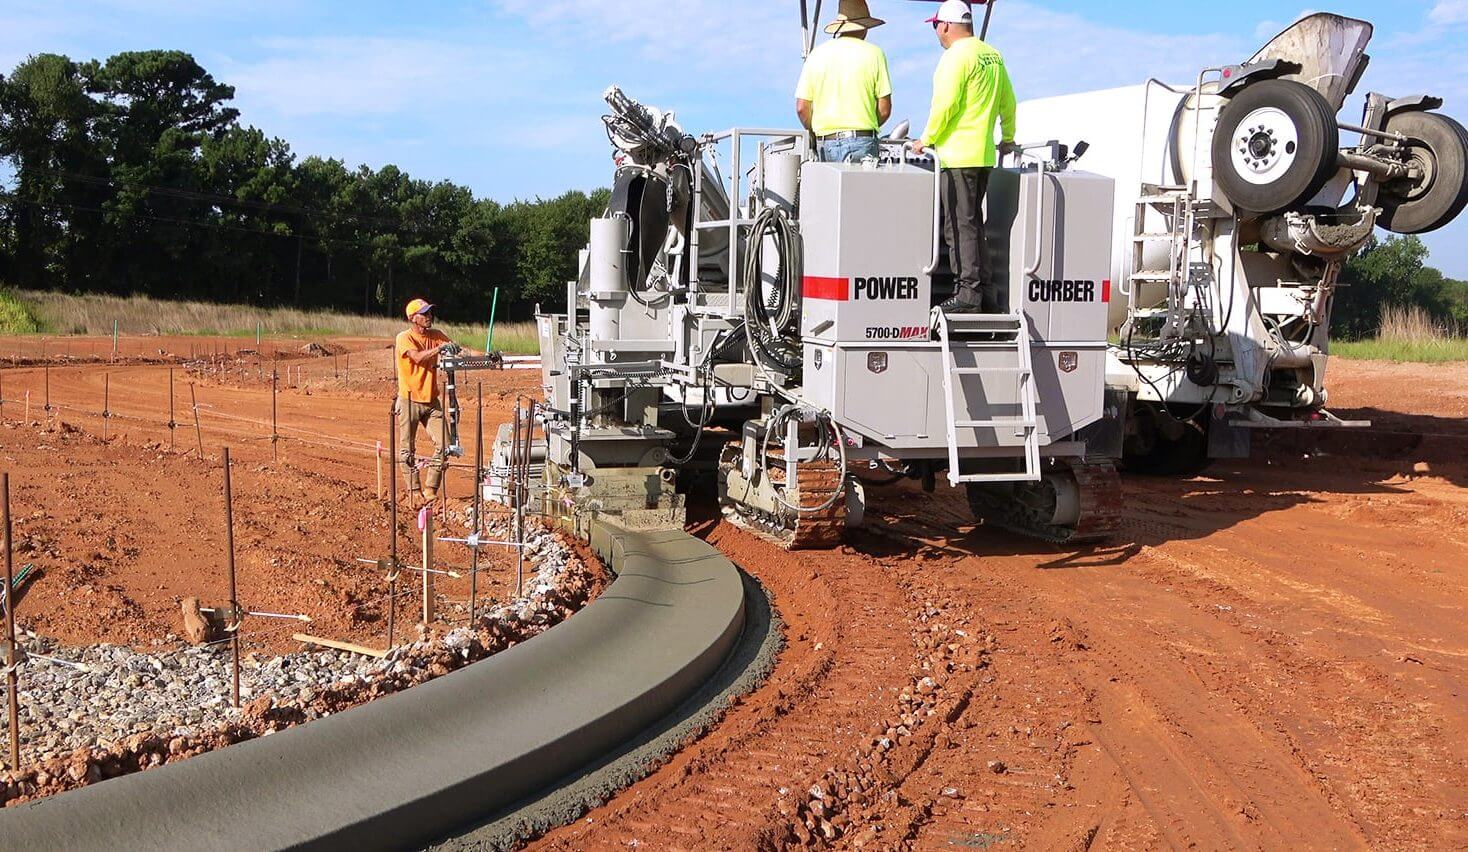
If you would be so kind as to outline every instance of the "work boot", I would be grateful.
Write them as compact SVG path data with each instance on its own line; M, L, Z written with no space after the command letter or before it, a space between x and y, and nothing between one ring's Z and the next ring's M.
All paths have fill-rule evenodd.
M432 488L424 488L422 491L422 498L425 505L431 505L436 502L438 495L437 490Z
M980 302L968 300L957 294L938 306L938 310L947 315L958 314L975 314L982 313L982 306Z

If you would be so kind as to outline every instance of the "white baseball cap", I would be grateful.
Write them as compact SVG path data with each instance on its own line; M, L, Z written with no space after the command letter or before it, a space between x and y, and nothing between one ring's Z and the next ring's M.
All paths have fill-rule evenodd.
M936 15L926 21L931 24L940 22L973 24L973 16L970 4L964 0L944 0Z

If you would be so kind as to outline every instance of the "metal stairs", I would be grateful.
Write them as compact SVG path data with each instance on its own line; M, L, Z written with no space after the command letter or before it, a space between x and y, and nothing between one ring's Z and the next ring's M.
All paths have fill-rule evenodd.
M1028 324L1023 314L948 314L936 310L936 326L943 356L943 381L946 416L946 434L949 464L948 478L951 485L991 482L1039 481L1041 477L1037 404ZM963 474L959 471L959 429L999 429L1012 428L1015 436L1024 438L1024 472ZM1018 417L1004 417L979 420L959 418L959 393L964 375L1011 375L1016 381L1021 412ZM1015 350L1018 365L961 367L956 364L955 347L975 338L984 340L983 349L1000 351Z

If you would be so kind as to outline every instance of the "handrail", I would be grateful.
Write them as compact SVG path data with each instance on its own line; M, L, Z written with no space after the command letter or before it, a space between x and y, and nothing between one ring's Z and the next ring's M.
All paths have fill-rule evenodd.
M1047 163L1042 159L1038 163L1037 180L1037 192L1035 242L1034 262L1026 268L1026 278L1035 278L1043 262L1044 224L1045 196L1045 178L1047 174Z

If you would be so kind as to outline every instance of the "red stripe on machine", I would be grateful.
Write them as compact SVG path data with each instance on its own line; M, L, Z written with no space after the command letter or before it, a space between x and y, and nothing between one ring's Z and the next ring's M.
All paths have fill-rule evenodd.
M1103 303L1109 303L1111 298L1111 280L1103 280L1102 285L1102 299Z
M850 279L844 278L806 276L803 280L803 296L807 298L824 300L847 301L850 297Z

